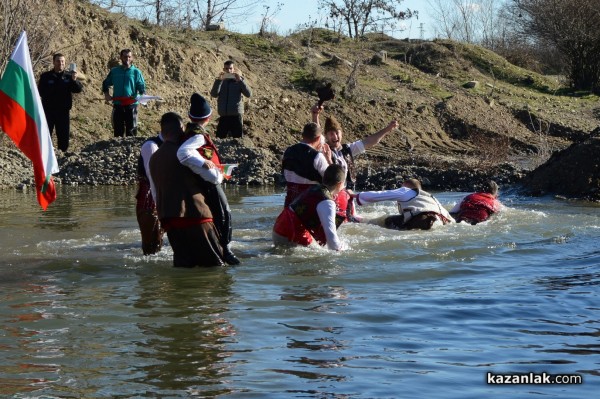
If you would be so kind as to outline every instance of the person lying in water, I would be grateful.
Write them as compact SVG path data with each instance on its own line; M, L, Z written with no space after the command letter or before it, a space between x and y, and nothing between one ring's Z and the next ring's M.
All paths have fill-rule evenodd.
M387 228L401 230L410 230L415 229L430 230L435 223L448 224L454 222L453 218L450 214L433 195L423 190L420 181L416 179L406 179L400 188L392 190L378 191L366 191L353 195L358 205L393 200L397 201L399 211L399 215L388 216L383 219L383 226ZM370 223L380 224L380 220L375 220Z
M334 201L335 196L345 187L346 171L341 165L331 164L324 172L322 184L315 184L298 196L289 206L284 208L276 220L272 231L273 241L276 246L295 244L308 246L315 240L321 245L333 250L341 250L345 248L338 236L336 226L336 205Z
M456 222L465 222L474 225L487 220L494 214L500 211L503 206L498 199L498 186L494 181L490 180L485 185L482 191L470 194L465 197L450 210L450 214L455 218Z

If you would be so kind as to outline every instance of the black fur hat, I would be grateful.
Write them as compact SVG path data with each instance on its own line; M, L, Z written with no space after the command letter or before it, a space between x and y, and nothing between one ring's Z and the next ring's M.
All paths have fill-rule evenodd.
M188 116L193 119L205 119L212 115L212 110L209 103L198 93L194 93L191 97L190 102L190 108Z

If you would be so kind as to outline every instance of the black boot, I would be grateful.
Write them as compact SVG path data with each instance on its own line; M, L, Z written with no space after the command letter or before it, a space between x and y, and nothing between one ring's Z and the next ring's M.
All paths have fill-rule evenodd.
M238 265L241 263L240 261L235 255L228 247L229 246L225 246L223 249L223 259L227 264L232 265Z

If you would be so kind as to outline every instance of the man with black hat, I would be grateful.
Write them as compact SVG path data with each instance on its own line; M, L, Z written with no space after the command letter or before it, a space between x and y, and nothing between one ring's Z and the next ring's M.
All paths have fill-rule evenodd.
M232 237L231 211L225 194L222 187L223 174L221 170L221 161L216 147L205 129L210 120L212 110L208 102L198 93L194 93L190 100L190 109L188 115L191 121L187 125L185 131L186 141L182 144L177 153L178 158L182 164L188 167L206 182L206 202L213 214L214 223L221 236L220 241L223 248L223 260L230 265L236 265L241 263L229 247Z
M173 251L173 263L175 267L188 267L203 266L208 267L224 265L222 248L220 242L220 236L213 221L214 216L205 199L205 182L200 179L189 169L181 164L176 155L183 136L183 119L177 114L170 112L163 115L161 122L161 131L164 141L151 158L149 163L150 175L155 188L157 213L161 224L166 232Z

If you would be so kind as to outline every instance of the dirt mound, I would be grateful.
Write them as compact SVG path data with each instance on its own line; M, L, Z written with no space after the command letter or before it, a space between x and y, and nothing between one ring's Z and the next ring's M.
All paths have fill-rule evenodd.
M562 151L553 154L547 162L526 176L523 183L529 192L535 195L541 195L549 193L554 193L568 197L576 197L593 201L600 201L600 162L598 158L600 151L600 137L595 137L581 143L577 143Z

